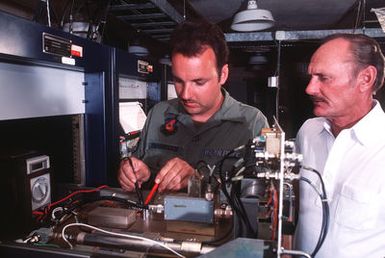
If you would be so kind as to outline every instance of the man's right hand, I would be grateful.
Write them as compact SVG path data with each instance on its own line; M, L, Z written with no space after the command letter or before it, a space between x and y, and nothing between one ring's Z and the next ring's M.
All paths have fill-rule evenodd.
M132 162L132 167L128 159L123 160L121 161L119 170L118 179L119 183L124 190L129 191L133 191L135 188L135 182L137 181L140 187L142 183L148 181L150 177L150 171L147 165L142 161L134 157L130 157L130 158Z

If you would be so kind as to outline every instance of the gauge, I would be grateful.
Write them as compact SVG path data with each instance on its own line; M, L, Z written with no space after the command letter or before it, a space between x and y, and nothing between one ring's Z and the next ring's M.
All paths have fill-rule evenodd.
M50 196L51 192L50 185L50 178L49 174L46 174L41 176L34 178L31 179L31 190L32 206L32 210L34 210L50 202Z
M32 187L32 197L34 201L39 203L45 199L46 198L49 191L49 183L45 177L41 177L36 180Z

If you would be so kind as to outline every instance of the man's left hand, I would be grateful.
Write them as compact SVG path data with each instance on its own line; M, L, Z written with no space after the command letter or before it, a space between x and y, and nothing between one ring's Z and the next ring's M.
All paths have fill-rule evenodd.
M159 172L156 177L155 182L159 184L158 190L161 192L169 190L172 191L177 191L186 187L187 187L188 183L189 177L195 173L195 170L185 161L177 157L168 161Z

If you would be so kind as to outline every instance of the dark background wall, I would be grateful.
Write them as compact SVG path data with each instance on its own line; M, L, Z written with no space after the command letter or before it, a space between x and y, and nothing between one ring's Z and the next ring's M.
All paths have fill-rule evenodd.
M288 138L294 138L298 130L305 120L314 116L312 112L312 104L309 97L305 94L305 89L310 78L307 74L307 69L311 56L320 44L320 41L305 42L282 43L279 76L279 120L280 124L285 131ZM273 116L275 115L276 95L277 89L267 87L267 77L274 75L277 63L275 55L268 58L269 63L264 64L257 67L248 66L231 66L230 76L226 86L229 92L237 99L243 102L258 108L268 117L270 124L274 123ZM374 96L385 107L385 90L383 88ZM380 44L384 53L385 50L385 42L380 40ZM247 59L242 61L246 63Z

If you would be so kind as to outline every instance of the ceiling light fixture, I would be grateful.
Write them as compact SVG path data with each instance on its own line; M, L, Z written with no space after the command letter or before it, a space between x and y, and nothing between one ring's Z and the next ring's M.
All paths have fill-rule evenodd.
M170 56L166 54L166 55L159 59L159 63L162 64L169 66L173 65L172 64L171 61Z
M381 7L383 8L372 8L371 11L375 13L378 20L384 33L385 33L385 7Z
M135 54L133 55L144 57L142 56L147 56L149 53L148 49L142 46L138 45L132 45L128 47L128 52L131 54Z
M249 58L249 62L248 63L252 65L259 65L266 64L268 61L266 57L267 56L265 56L260 53L256 53L256 54L252 56Z
M235 31L245 32L258 31L264 30L270 28L274 25L274 19L271 12L268 10L262 9L258 9L257 4L255 0L249 0L248 3L247 9L240 12L235 15L233 22L230 28Z

